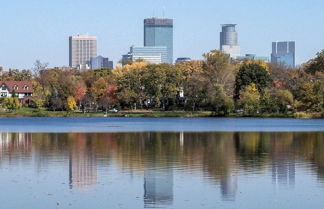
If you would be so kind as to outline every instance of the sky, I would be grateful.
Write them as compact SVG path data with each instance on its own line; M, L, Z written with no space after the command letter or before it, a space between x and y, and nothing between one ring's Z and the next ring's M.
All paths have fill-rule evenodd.
M69 0L0 0L1 4L0 17L0 65L6 70L10 68L19 69L31 69L36 59L49 63L50 67L68 66L68 37L72 35L81 34L93 35L98 37L98 55L108 57L116 63L121 59L121 55L127 53L132 45L143 45L143 19L150 17L165 17L174 19L174 60L178 57L190 57L194 59L202 59L202 54L214 49L219 49L219 34L221 30L221 24L233 23L237 24L237 30L242 54L251 53L261 56L271 56L271 41L280 41L291 40L296 41L296 63L300 64L314 57L316 53L324 48L324 0L318 0L193 0Z

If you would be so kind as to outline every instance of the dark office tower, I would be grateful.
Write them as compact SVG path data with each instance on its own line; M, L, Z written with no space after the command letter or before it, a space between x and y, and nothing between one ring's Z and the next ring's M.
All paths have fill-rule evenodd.
M293 41L285 41L281 42L274 42L272 43L272 47L271 62L274 63L279 63L284 65L287 67L295 67L295 42Z
M167 62L169 63L173 63L173 20L171 19L154 18L144 19L144 46L155 46L159 47L163 46L167 47Z

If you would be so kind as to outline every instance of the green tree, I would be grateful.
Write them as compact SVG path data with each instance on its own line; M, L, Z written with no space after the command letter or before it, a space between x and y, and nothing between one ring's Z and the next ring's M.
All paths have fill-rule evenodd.
M287 110L293 109L294 105L294 100L293 96L291 92L287 90L280 90L276 92L276 104L278 107L279 111L283 113L287 113L289 111Z
M117 75L117 93L123 104L124 103L131 108L136 108L138 105L141 109L143 106L143 101L145 98L144 86L143 79L143 75L146 70L143 66L137 66L136 68L122 69Z
M245 62L244 62L240 67L235 80L235 88L234 97L237 101L238 100L240 96L240 92L247 86L254 84L260 94L263 94L265 88L270 86L272 82L266 63L265 63L261 61L256 61L250 60Z
M235 80L234 73L234 68L235 67L231 66L230 59L229 55L225 54L222 51L218 50L213 50L208 53L204 54L203 53L204 60L202 68L202 74L206 79L206 81L209 81L209 85L210 85L214 87L217 85L222 85L225 91L232 93L233 92L234 78Z
M234 103L232 99L233 98L228 97L221 86L216 86L215 89L215 95L212 99L212 106L215 113L215 115L221 116L225 116L230 114L233 111L234 107Z
M312 59L306 63L305 71L308 73L313 74L317 73L315 72L320 72L324 73L324 50L320 51L322 52L317 53L317 56L313 59Z
M299 110L313 112L319 112L323 111L324 98L323 89L323 84L319 81L315 81L317 82L305 82L301 85L299 90L297 94L298 95L297 100L299 101L298 108Z
M175 101L176 98L180 90L180 86L182 82L182 75L180 69L169 64L161 64L159 65L148 65L146 70L143 75L144 89L146 93L151 102L152 100L156 107L161 107L165 111L171 100Z
M253 116L259 113L260 101L260 94L256 87L257 86L253 83L249 85L245 87L245 88L240 94L240 98L238 102L239 107L242 108L244 115L249 116Z

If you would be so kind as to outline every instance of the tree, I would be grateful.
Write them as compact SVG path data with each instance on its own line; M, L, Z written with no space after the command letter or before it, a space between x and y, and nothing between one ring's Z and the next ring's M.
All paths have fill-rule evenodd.
M245 88L242 92L241 90L240 97L238 102L239 108L240 106L243 110L244 115L251 116L255 115L260 112L259 111L260 99L260 94L255 84L253 83L249 85L245 87Z
M156 65L152 64L147 66L147 70L144 72L143 77L144 89L147 96L155 105L155 107L162 107L163 110L166 110L172 100L175 101L178 94L180 90L180 86L182 81L182 76L180 70L172 65L163 63L165 64Z
M121 102L128 106L134 108L136 104L142 108L143 106L143 101L145 98L143 75L146 70L143 66L138 66L135 68L129 66L129 68L124 68L118 72L116 73L117 79L117 81L118 97L123 101ZM135 62L134 65L136 65Z
M21 106L21 105L18 98L16 97L12 97L10 98L5 98L3 104L5 108L12 111L13 110L19 109Z
M50 94L48 88L42 87L38 81L34 80L32 83L33 87L33 95L31 101L31 106L36 108L40 108L45 106L46 99Z
M222 51L218 50L213 50L208 53L204 54L203 53L204 60L202 68L202 75L209 81L210 85L214 87L217 85L222 85L225 91L227 91L231 93L233 92L232 87L233 89L234 77L234 68L231 66L230 59L229 55L225 54Z
M261 113L272 113L277 111L277 108L274 96L270 89L266 88L260 98L260 108L259 108Z
M258 61L251 60L244 62L240 67L235 79L235 88L234 97L236 100L240 98L240 92L247 86L254 84L260 94L263 94L265 88L270 86L272 82L268 68L265 62L261 61Z
M212 106L216 116L224 116L228 115L232 112L234 108L234 104L232 99L226 95L222 87L223 86L216 86L215 89L215 96L213 96L212 101Z
M79 102L80 107L81 105L81 103L85 96L87 91L87 89L83 81L81 80L77 82L75 88L75 99L78 104Z
M301 85L299 90L297 94L297 99L299 102L298 109L304 111L316 112L320 112L323 111L324 98L323 89L323 84L319 81L315 81L317 82L305 82Z
M306 63L305 71L308 73L313 74L313 76L316 72L320 72L324 73L324 50L321 50L323 51L317 53L317 56L313 59L312 59Z
M108 85L106 89L103 96L102 96L100 100L100 104L104 107L105 111L107 112L110 107L117 104L118 103L117 88L115 85Z
M193 111L195 111L197 107L199 107L204 99L206 99L207 96L206 87L208 85L204 76L202 76L202 71L203 61L185 61L187 62L183 62L177 63L175 67L179 69L181 73L181 86L183 89L184 94L184 98L181 99L186 101L185 102L185 107L189 108Z
M46 63L42 63L40 60L36 60L34 64L33 71L35 76L38 76L40 72L40 71L45 70L48 66L50 64Z
M68 112L70 112L74 111L77 107L74 97L70 96L67 98L67 99L65 107Z
M102 77L101 77L96 81L94 82L91 89L93 92L95 96L97 102L98 101L99 101L105 93L106 90L108 85L104 78Z
M294 99L292 93L287 90L278 90L276 94L276 104L278 107L279 111L283 113L287 113L289 109L292 109L294 105Z

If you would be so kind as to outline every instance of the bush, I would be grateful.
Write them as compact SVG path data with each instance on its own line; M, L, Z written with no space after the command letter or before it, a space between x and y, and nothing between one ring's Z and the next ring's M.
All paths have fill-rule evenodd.
M11 98L5 98L3 103L3 107L7 109L13 111L11 110L15 110L21 108L22 105L20 103L18 98L17 97L13 97Z

